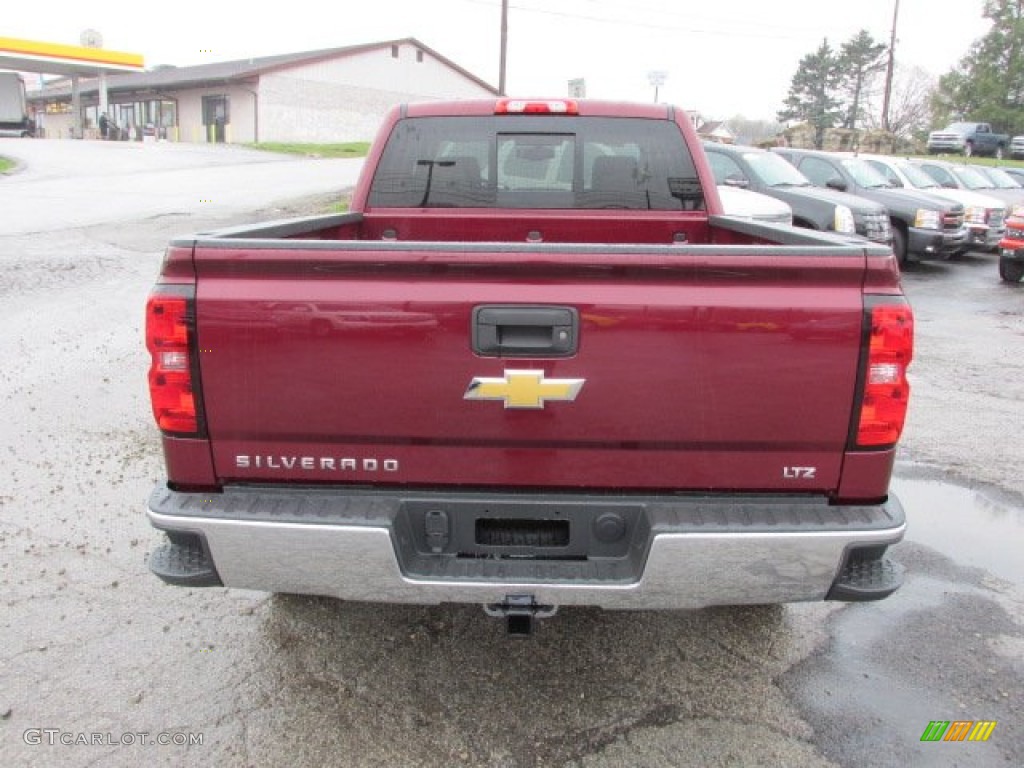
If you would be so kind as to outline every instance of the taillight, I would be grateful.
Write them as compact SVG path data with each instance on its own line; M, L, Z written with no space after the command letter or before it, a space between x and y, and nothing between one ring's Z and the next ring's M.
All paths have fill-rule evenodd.
M541 100L517 99L499 99L495 107L495 114L557 114L578 115L578 103L574 100L555 99Z
M149 371L149 385L154 416L160 429L170 433L195 435L200 432L198 410L192 377L193 373L191 314L191 297L191 287L174 288L166 287L151 295L147 303L146 318L146 343L151 356L151 365Z
M867 357L863 372L862 393L855 445L868 448L887 447L896 444L902 432L908 405L910 388L906 376L913 349L913 316L911 308L905 302L869 304L867 317L871 325L867 333Z

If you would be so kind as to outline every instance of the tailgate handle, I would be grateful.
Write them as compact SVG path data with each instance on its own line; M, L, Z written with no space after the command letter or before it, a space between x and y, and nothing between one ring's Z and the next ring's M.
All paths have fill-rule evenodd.
M577 309L570 307L498 305L485 305L474 308L472 334L473 350L477 355L499 357L570 357L577 353L579 342L579 318Z

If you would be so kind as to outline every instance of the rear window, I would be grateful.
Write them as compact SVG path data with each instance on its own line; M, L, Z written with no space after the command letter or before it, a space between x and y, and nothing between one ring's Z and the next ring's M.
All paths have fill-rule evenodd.
M703 210L705 202L692 159L678 127L670 121L632 118L559 117L501 115L493 116L412 118L399 121L390 137L372 183L369 202L372 207L426 207L584 209L617 208L667 210Z

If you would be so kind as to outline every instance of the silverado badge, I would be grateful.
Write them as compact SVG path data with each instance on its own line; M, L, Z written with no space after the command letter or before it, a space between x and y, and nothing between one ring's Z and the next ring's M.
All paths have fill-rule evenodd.
M546 401L574 401L585 383L585 379L546 379L542 370L505 370L503 378L476 377L470 382L463 399L472 400L503 400L505 409L544 409Z

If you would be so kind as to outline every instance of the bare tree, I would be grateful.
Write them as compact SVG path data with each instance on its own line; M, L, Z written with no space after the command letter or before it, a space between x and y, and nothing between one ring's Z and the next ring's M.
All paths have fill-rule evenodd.
M902 138L912 138L915 134L927 129L931 121L931 104L933 92L937 86L937 79L922 68L914 66L903 66L898 64L895 68L889 108L889 128L892 133ZM882 121L882 94L878 92L871 92L866 112L867 126L870 130L881 130L883 126Z

